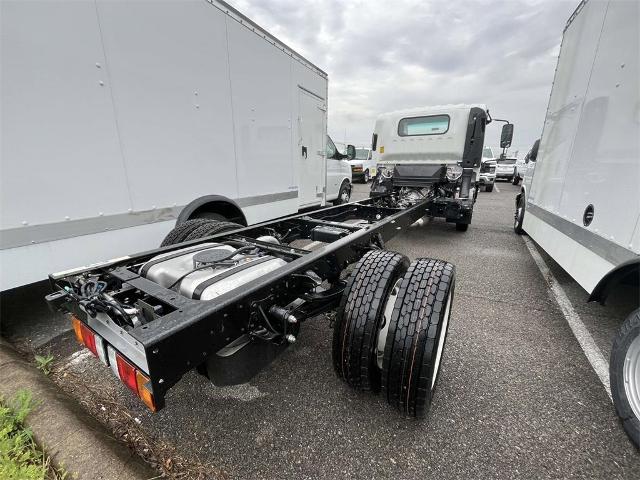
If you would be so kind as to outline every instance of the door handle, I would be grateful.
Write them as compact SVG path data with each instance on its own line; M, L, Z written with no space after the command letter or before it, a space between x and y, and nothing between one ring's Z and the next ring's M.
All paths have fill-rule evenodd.
M306 159L308 158L307 149L307 147L306 146L302 146L302 148L301 155Z

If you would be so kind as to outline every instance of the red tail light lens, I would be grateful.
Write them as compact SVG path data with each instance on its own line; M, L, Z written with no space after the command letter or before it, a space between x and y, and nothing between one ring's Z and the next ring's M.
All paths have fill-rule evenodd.
M116 358L118 373L121 380L138 396L138 388L136 374L136 369L120 355L121 354L116 353Z
M82 331L82 335L84 343L89 350L97 357L98 355L96 347L95 338L93 332L83 325Z
M96 356L98 356L95 337L94 333L83 323L76 317L72 317L72 323L77 340L82 343Z

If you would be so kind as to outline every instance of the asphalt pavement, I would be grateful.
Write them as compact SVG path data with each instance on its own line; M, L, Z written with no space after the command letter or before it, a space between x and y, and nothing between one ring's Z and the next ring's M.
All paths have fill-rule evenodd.
M640 455L623 431L607 393L586 358L521 237L512 231L514 197L518 187L499 182L497 190L479 193L472 224L467 232L457 232L453 225L437 220L419 222L389 242L386 247L414 258L431 257L451 261L457 268L456 294L441 373L431 411L423 421L404 419L376 396L356 393L335 377L331 361L331 332L328 318L322 316L304 324L297 342L248 384L230 388L216 388L194 372L186 375L169 393L165 410L153 415L92 356L79 356L72 332L43 312L24 323L28 328L14 327L5 333L15 341L56 355L57 364L81 374L88 386L124 406L149 437L173 446L180 455L223 468L231 478L397 478L640 478ZM607 360L611 341L628 308L626 298L614 298L609 308L586 303L586 293L549 258L542 254ZM369 186L355 185L353 199L366 198ZM39 291L28 302L37 302ZM49 321L56 329L45 328Z

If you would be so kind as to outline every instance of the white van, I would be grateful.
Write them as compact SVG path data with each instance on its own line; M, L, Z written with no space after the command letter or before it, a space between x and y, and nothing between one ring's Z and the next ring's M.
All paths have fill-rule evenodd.
M355 152L355 157L349 161L351 168L353 180L359 180L363 183L367 183L377 174L376 163L372 157L371 147L356 147Z
M196 217L223 218L247 225L297 212L300 208L348 201L351 188L351 168L327 137L327 74L224 2L216 0L189 2L71 2L62 0L47 2L0 2L2 148L0 187L0 264L0 291L42 280L49 273L142 250L159 243L175 224Z
M516 200L514 228L517 233L525 232L587 291L590 300L604 303L610 293L624 285L631 286L636 304L640 301L640 136L639 110L640 100L639 30L640 6L639 2L582 2L569 20L565 29L542 135L529 153L524 181ZM640 309L636 309L626 318L614 340L609 364L611 393L625 429L636 445L640 445Z

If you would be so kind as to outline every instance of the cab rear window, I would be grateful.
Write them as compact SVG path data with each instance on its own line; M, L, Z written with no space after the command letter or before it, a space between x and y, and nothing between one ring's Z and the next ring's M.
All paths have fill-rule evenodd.
M449 128L450 117L447 115L433 115L431 116L426 116L405 118L401 119L398 125L398 132L399 136L410 136L433 135L445 134Z

